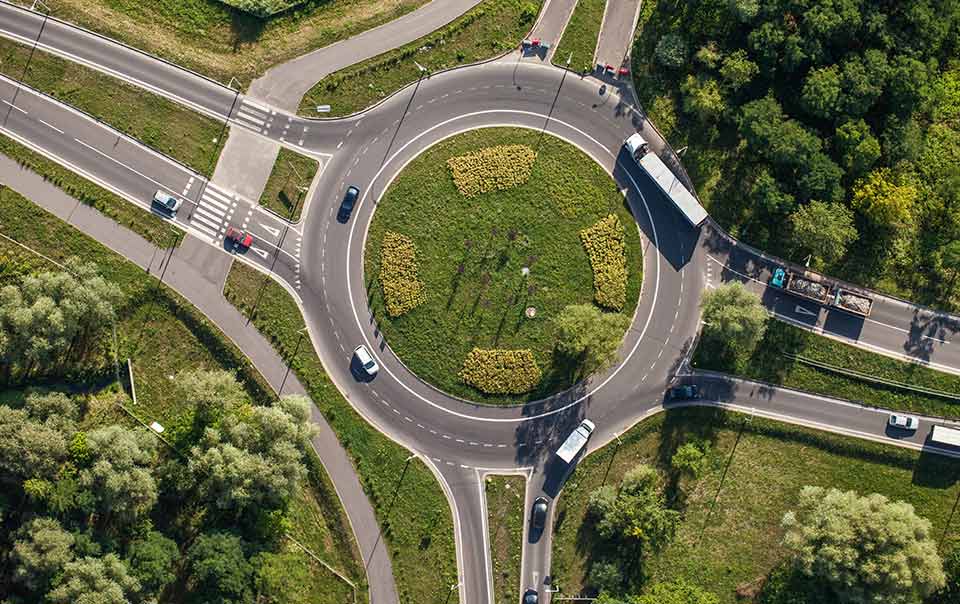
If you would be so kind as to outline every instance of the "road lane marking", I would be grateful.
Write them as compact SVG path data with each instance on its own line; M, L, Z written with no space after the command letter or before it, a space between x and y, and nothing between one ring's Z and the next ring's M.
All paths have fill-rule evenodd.
M5 100L0 99L0 102L2 102L12 108L24 114L25 115L27 115L27 111Z
M38 118L38 121L62 135L64 131L43 120Z

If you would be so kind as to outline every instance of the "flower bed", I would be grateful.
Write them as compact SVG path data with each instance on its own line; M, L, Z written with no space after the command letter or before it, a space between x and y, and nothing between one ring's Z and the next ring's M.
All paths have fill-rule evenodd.
M541 379L542 373L530 349L514 350L474 348L468 355L458 376L465 382L488 394L522 394L535 388Z
M416 259L416 248L412 240L404 235L388 230L384 235L381 251L381 261L379 278L388 312L392 317L397 317L411 310L423 302L425 297L423 284L418 275L418 265Z
M580 231L580 238L589 256L594 278L594 299L597 304L609 309L619 311L624 308L626 298L627 272L624 230L618 217L613 213L592 226Z
M447 164L452 174L455 184L462 195L469 198L491 191L509 189L523 184L529 180L536 154L531 148L525 145L498 145L448 159Z

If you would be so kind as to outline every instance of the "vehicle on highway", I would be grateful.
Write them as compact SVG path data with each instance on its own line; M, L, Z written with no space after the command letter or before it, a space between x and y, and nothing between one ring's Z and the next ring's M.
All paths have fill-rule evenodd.
M693 227L699 227L708 219L708 214L698 201L663 161L656 152L652 151L648 142L640 133L634 133L623 142L625 147L638 166L645 170L650 177L690 223Z
M930 436L930 440L935 443L953 446L956 447L960 447L960 430L939 425L934 426Z
M531 509L531 527L535 530L541 530L544 528L546 520L548 508L548 502L543 496L536 498Z
M907 415L894 413L889 416L888 423L891 427L899 428L912 431L917 429L919 425L919 421L916 417Z
M354 355L360 364L361 367L368 377L374 377L378 372L380 368L370 353L364 345L361 345L354 349Z
M783 289L786 275L784 268L777 267L774 272L770 282L771 286Z
M538 604L538 592L533 589L527 589L523 596L522 604Z
M182 204L183 201L161 190L157 190L154 195L152 201L154 205L158 206L166 212L170 214L175 214Z
M688 400L696 400L700 399L700 393L697 385L689 384L685 385L675 386L669 390L668 395L669 400L677 401Z
M567 464L571 463L584 447L595 427L595 424L589 420L584 419L579 425L566 439L559 449L557 450L556 455Z
M360 192L358 188L354 186L349 186L347 189L339 209L337 217L339 222L344 223L348 221L358 198Z
M233 242L234 249L243 248L245 249L250 247L253 243L253 239L252 235L234 227L228 227L228 228L224 236L226 240Z

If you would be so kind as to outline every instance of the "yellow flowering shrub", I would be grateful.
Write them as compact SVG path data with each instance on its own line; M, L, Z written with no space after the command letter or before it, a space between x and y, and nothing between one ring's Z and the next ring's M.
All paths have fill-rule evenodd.
M418 275L418 265L416 259L416 247L409 237L388 230L384 235L381 249L379 279L388 312L392 317L400 316L422 303L425 299L424 286Z
M498 145L448 159L447 163L457 187L461 194L469 198L491 191L507 189L521 185L529 180L537 153L527 145Z
M609 309L619 311L623 309L626 299L627 272L624 228L616 214L610 214L595 224L580 231L580 237L589 257L594 276L594 299L597 304Z
M522 394L535 388L543 376L530 349L516 350L474 348L468 355L459 374L461 380L485 393L492 394Z

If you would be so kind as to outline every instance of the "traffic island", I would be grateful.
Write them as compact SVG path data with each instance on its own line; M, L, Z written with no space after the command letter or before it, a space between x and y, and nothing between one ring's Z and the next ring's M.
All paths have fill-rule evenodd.
M564 141L526 129L490 128L457 135L429 149L401 171L379 203L368 230L364 257L365 281L372 310L389 346L405 365L425 381L454 396L484 403L515 404L541 399L573 386L598 366L585 361L591 355L559 351L563 319L605 330L614 352L638 303L642 269L640 237L635 221L614 181L587 155Z

